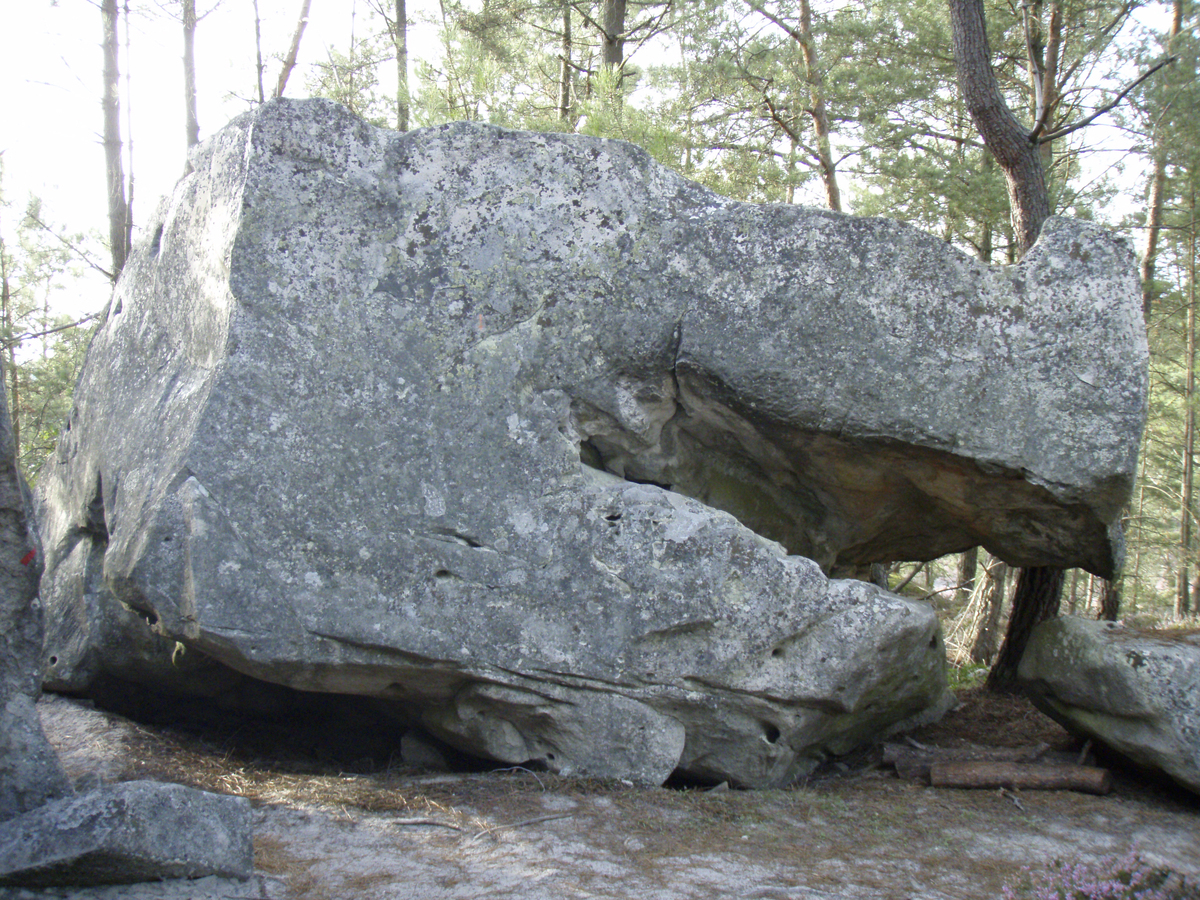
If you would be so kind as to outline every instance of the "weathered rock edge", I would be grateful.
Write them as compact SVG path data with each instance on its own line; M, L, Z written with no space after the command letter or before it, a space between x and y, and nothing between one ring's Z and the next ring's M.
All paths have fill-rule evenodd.
M802 209L735 204L681 179L624 143L459 124L402 135L374 130L331 103L274 103L236 121L204 145L145 243L135 251L93 346L57 456L43 477L47 571L42 591L63 626L46 641L59 683L78 688L103 671L167 680L176 639L254 677L305 689L365 693L408 705L440 736L501 759L655 782L675 770L747 784L774 784L943 700L945 687L936 619L927 608L856 583L837 582L712 507L717 506L830 567L898 556L916 559L982 543L1015 563L1077 564L1108 573L1119 555L1110 527L1129 492L1145 405L1144 342L1130 251L1093 227L1055 220L1021 267L993 271L902 225Z
M1143 633L1116 623L1063 617L1042 623L1033 632L1019 666L1019 678L1038 707L1072 731L1100 742L1141 766L1162 772L1189 790L1200 795L1200 634Z
M206 877L247 878L254 872L250 804L245 798L214 794L174 784L134 781L99 788L78 796L55 801L0 824L0 885L43 887L74 885L124 884L153 880Z

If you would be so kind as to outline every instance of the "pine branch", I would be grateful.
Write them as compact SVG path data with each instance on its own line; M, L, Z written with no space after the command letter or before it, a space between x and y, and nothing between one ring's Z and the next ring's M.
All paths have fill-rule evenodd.
M1111 102L1098 109L1081 121L1059 129L1049 134L1039 136L1038 127L1030 134L1030 140L1040 144L1047 143L1072 133L1085 127L1120 104L1128 94L1161 69L1178 60L1179 56L1170 56L1156 64L1120 91ZM1045 123L1039 123L1039 127Z

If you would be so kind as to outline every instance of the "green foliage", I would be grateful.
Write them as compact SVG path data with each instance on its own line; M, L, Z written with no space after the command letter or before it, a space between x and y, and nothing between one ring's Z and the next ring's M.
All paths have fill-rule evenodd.
M327 50L327 60L315 64L316 73L308 78L306 87L310 96L324 97L340 103L373 125L389 128L395 117L394 97L380 94L379 70L384 63L394 59L394 47L386 30L353 41L346 54L331 48ZM365 24L369 26L375 24L373 15Z
M1179 59L1138 91L1122 116L1126 127L1139 130L1145 135L1144 152L1151 159L1160 154L1165 166L1164 199L1153 290L1155 297L1148 326L1151 353L1149 421L1143 445L1142 472L1128 523L1129 553L1126 593L1128 611L1162 612L1172 608L1179 577L1194 578L1200 566L1200 550L1195 545L1197 528L1194 497L1187 503L1182 492L1182 470L1188 409L1197 409L1197 398L1189 393L1186 374L1190 307L1196 304L1197 239L1196 198L1200 188L1200 42L1196 30L1196 12L1194 8L1169 48ZM1131 55L1131 61L1143 70L1167 54L1165 35L1147 35ZM1192 546L1185 550L1181 545L1181 516L1184 506L1192 524ZM1140 213L1130 225L1143 225L1146 216ZM1192 611L1196 610L1195 586L1193 582Z
M40 204L33 199L9 236L10 208L0 194L0 347L3 351L4 379L18 447L18 460L27 478L33 482L47 456L52 452L62 423L69 412L74 386L92 329L55 310L57 296L73 276L78 276L78 264L72 246L79 247L86 240L80 234L64 240L49 233L42 223Z

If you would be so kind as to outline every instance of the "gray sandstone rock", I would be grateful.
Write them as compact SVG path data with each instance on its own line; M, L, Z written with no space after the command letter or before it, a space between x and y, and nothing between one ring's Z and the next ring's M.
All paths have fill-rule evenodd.
M254 870L249 801L244 798L208 793L179 785L149 782L125 782L52 803L0 824L0 885L40 886L118 884L152 880L212 876L248 878Z
M460 123L401 135L371 128L329 102L269 103L210 138L132 256L82 374L68 428L42 480L47 571L42 594L61 625L46 638L56 683L81 689L103 672L202 689L170 660L176 640L246 675L303 689L364 694L396 701L443 740L505 761L654 782L676 770L748 785L777 784L946 700L937 618L927 606L821 572L874 560L928 558L981 543L1014 564L1078 565L1109 574L1120 555L1113 525L1130 489L1145 403L1145 341L1130 250L1093 227L1055 219L1021 267L991 270L912 228L807 209L732 203L678 177L625 143Z
M19 815L69 790L68 782L42 730L35 703L41 691L42 656L42 610L37 601L37 587L41 564L29 525L27 493L16 465L16 453L3 376L0 366L0 821Z
M1200 794L1200 635L1143 633L1112 623L1065 617L1044 622L1035 629L1019 666L1019 679L1027 686L1036 705L1073 732L1093 738L1143 766L1162 771L1188 789Z

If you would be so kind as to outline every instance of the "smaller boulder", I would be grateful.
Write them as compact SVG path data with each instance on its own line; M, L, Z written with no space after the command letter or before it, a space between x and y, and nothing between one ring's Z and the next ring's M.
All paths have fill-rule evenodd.
M1162 771L1191 791L1200 793L1200 634L1143 633L1115 623L1066 617L1043 622L1033 633L1019 667L1019 679L1028 689L1035 705L1073 732L1092 738L1142 766Z
M230 878L248 878L253 872L252 832L249 802L243 798L214 794L174 784L128 781L48 804L0 824L0 884L32 887L113 884L215 875Z

